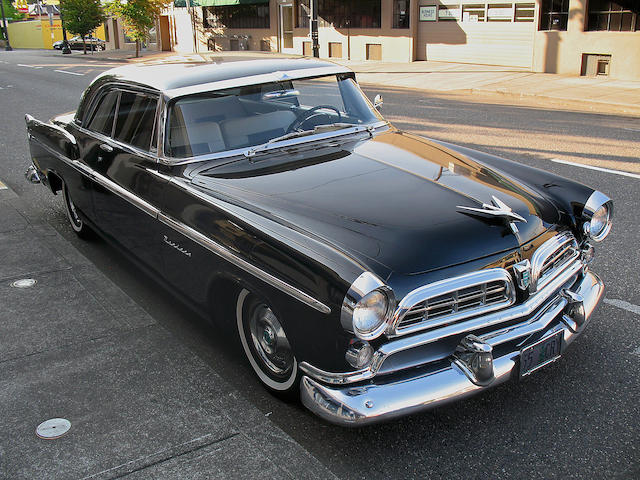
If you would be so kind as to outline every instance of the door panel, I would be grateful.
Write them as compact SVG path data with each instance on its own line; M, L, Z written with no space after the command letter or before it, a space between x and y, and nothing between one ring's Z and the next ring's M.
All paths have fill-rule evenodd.
M102 231L148 266L159 273L163 272L162 260L159 248L161 240L158 222L156 218L162 192L162 185L167 181L149 172L157 167L156 157L149 153L153 133L157 99L150 95L128 91L113 91L104 96L105 102L111 101L114 94L117 98L117 112L113 116L108 106L99 105L89 123L89 128L96 130L87 133L83 148L84 161L96 173L93 191L94 221Z

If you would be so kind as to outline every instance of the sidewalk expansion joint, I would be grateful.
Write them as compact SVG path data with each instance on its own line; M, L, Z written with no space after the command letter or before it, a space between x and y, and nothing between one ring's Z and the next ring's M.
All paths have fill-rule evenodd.
M134 473L201 450L207 447L224 442L239 435L239 432L235 432L223 437L214 439L203 443L202 440L212 435L208 434L181 444L170 447L164 450L158 451L144 457L141 457L125 463L82 478L82 480L95 479L118 479Z
M137 330L148 329L155 327L163 329L157 324L152 324L150 325L145 325L137 327L123 328L115 330L111 330L95 337L87 338L77 341L55 346L50 348L28 353L4 359L0 359L0 365L10 362L27 358L43 354L46 354L70 348L79 345L91 343L122 334L125 332L133 332Z

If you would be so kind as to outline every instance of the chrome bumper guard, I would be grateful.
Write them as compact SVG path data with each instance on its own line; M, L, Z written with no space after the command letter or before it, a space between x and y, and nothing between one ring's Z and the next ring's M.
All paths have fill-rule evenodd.
M456 352L448 360L449 365L435 371L412 374L405 371L401 379L376 382L377 377L362 385L326 385L306 375L301 379L301 398L304 405L316 414L333 423L345 426L360 426L417 412L459 400L509 380L514 375L518 376L520 350L524 345L519 346L517 350L491 359L491 352L494 347L534 334L541 338L563 330L562 353L586 326L604 291L604 285L598 276L587 271L583 278L569 289L563 290L542 307L541 311L526 321L477 337L470 335L465 338ZM492 366L492 375L487 375L487 364Z

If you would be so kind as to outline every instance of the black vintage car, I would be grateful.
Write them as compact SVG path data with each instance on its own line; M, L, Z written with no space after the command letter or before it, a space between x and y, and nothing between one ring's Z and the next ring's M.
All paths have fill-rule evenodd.
M101 74L84 93L77 111L44 123L26 116L32 162L27 177L62 194L71 226L81 237L95 230L130 254L144 268L206 316L236 330L248 360L261 382L270 390L287 395L300 393L303 403L316 414L341 425L361 425L454 401L516 377L526 376L558 358L585 327L603 292L603 282L587 267L594 255L593 243L603 240L611 229L612 201L603 193L556 175L469 149L415 136L395 129L378 113L379 97L373 106L359 89L353 73L344 67L305 58L194 65L131 65Z
M74 36L68 40L69 49L84 50L86 44L86 50L100 51L104 50L106 46L106 42L103 40L95 37L89 36L85 37L84 43L81 36ZM59 50L63 49L64 41L60 40L53 43L53 48Z

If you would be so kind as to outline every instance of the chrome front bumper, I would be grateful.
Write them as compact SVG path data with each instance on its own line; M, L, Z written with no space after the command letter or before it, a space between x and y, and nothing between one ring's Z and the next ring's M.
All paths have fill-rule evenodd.
M532 342L526 342L517 349L493 358L493 380L480 384L452 357L440 368L434 371L414 373L405 372L401 375L389 375L387 380L381 377L375 377L364 384L354 385L327 385L304 375L301 381L301 398L304 405L316 414L333 423L345 426L360 426L409 414L459 400L502 383L519 374L520 349ZM584 329L604 290L604 285L597 275L587 272L579 282L544 306L541 313L521 323L478 337L484 342L493 346L506 345L517 339L526 339L535 334L537 339L563 330L562 354L567 347ZM576 308L575 298L579 298L580 302Z

